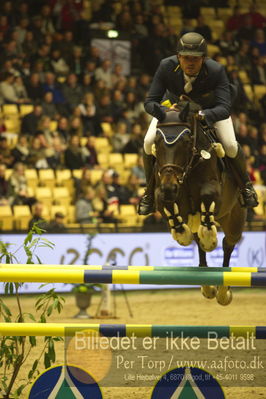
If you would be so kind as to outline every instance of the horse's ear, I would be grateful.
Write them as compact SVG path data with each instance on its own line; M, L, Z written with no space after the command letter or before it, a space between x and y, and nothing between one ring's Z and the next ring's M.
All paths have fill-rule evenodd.
M186 105L180 113L179 115L179 119L183 122L187 121L187 119L190 109L189 103L188 101Z

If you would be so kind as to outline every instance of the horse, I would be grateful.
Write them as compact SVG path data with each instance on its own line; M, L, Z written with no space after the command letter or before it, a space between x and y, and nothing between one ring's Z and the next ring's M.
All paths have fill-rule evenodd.
M199 256L199 267L207 267L206 253L215 249L217 245L217 227L220 226L224 234L223 243L223 267L228 267L231 255L236 244L241 238L246 218L246 209L241 206L239 199L240 190L232 177L232 173L226 165L226 158L222 160L225 155L222 145L215 140L212 130L203 127L193 110L197 109L197 104L188 101L183 109L178 108L167 110L165 119L157 124L156 136L153 148L153 153L156 158L154 170L155 186L155 203L156 207L167 221L172 236L181 246L189 246L193 240L197 243ZM228 305L232 300L232 292L230 287L201 286L202 295L210 299L216 297L217 302L222 305Z

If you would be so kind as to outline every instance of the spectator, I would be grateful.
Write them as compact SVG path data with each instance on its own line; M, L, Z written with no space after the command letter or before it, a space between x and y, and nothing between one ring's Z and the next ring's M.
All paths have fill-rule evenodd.
M102 123L102 122L113 123L114 120L113 115L113 109L110 95L108 94L104 94L99 100L98 108L98 112L99 122Z
M28 58L30 58L35 54L36 54L38 47L37 42L31 30L27 30L25 34L25 38L22 44L22 48L23 52L27 55Z
M243 17L241 13L240 7L237 5L236 5L233 10L233 15L227 20L226 27L227 30L235 32L239 30L241 28L242 24L242 19Z
M194 30L196 32L200 34L209 42L213 41L212 40L212 33L210 27L205 23L205 19L203 15L199 15L197 19L197 24Z
M82 94L82 89L78 82L78 78L76 74L72 73L67 76L66 82L63 85L62 89L63 95L66 101L68 108L69 112L73 112L74 108L78 106L80 103L82 99L83 93Z
M84 224L91 223L95 223L95 219L98 215L99 217L99 212L94 210L93 201L95 197L95 192L93 188L89 187L88 187L85 192L80 199L78 199L75 205L76 217L76 219L77 223Z
M0 165L0 206L3 205L8 205L10 201L10 186L5 176L6 174L6 165L2 163Z
M124 110L126 109L126 105L125 105L123 93L122 94L121 90L116 89L114 90L113 91L112 106L113 110L112 111L115 123L119 122L123 117Z
M51 12L51 8L48 4L44 4L41 9L41 32L44 34L50 33L53 34L55 33L55 29L52 18Z
M67 57L69 58L68 64L71 72L75 74L79 77L81 76L84 71L84 60L82 48L79 46L75 46L72 51L72 54L69 50L69 54L71 54Z
M111 63L109 59L106 59L101 62L101 66L97 67L95 71L95 77L96 81L97 81L101 80L105 82L105 86L109 89L112 88L112 78Z
M12 199L12 205L32 205L36 202L35 198L30 196L28 189L28 185L27 180L25 174L25 166L24 164L19 162L14 165L14 168L12 173L8 181L10 186L10 196Z
M16 145L11 151L12 155L14 159L14 163L18 163L18 162L22 163L26 163L28 155L29 155L29 149L27 136L23 135L19 135L18 139L18 143Z
M263 57L259 56L258 57L254 57L253 60L251 69L249 73L249 76L252 84L263 85L265 85L266 83L266 68Z
M46 150L46 159L48 164L48 168L53 168L51 169L58 170L63 169L65 168L64 161L64 157L65 147L59 137L55 137L53 140L51 147L48 152Z
M248 13L243 15L245 16L244 17L248 16L251 20L252 26L255 28L264 28L266 24L266 18L260 13L257 10L256 4L253 1L250 5L250 8Z
M70 134L69 132L70 128L69 126L69 122L67 118L63 116L64 117L60 117L59 122L58 120L57 133L58 137L65 143L67 143L69 139Z
M263 30L264 29L257 29L255 32L254 39L255 40L251 41L251 47L255 47L258 48L260 56L266 56L266 45L265 34ZM265 20L266 22L266 19Z
M85 135L99 136L99 135L102 131L100 124L100 121L97 112L97 110L93 93L86 93L82 101L79 105L78 108L80 109L81 113L82 120L83 122Z
M43 168L48 168L48 164L46 158L46 150L44 146L42 145L40 137L34 135L31 139L29 147L29 155L27 158L27 166L30 168L42 169Z
M45 231L47 230L48 224L46 220L44 219L43 214L44 210L44 206L42 202L39 201L35 203L32 208L32 217L30 221L29 222L29 230L32 229L33 225L36 224L37 224L39 228L43 229Z
M143 156L141 155L138 156L137 165L135 166L131 169L131 173L135 175L138 179L140 186L145 186L146 182L144 169L143 162Z
M70 121L70 127L69 132L70 136L77 135L75 136L82 137L83 135L83 126L82 122L81 117L77 116L73 116Z
M21 104L26 102L29 100L26 98L20 98L18 95L14 86L15 80L15 76L8 72L4 75L4 80L0 83L0 98L2 97L3 98L3 102L9 104Z
M159 211L156 211L156 212L150 215L144 219L143 227L142 231L147 232L157 232L168 231L168 228L166 220L164 219Z
M117 127L114 134L111 138L111 142L112 146L114 152L121 152L124 150L123 149L128 142L130 138L129 134L127 132L127 124L121 121L117 125Z
M266 185L266 143L262 145L259 152L258 163L258 169L259 167L261 177L263 181L263 184Z
M56 212L55 215L54 219L50 221L51 222L47 225L47 229L48 233L50 233L63 234L67 232L67 229L64 223L65 216L64 214L60 212Z
M135 153L139 154L143 146L143 133L141 127L142 126L138 123L134 123L132 127L132 131L130 139L123 149L123 153Z
M58 76L63 76L67 75L69 71L69 67L64 59L61 54L60 50L58 49L53 49L51 53L51 65L54 73Z
M57 104L58 109L65 114L67 114L67 113L64 107L65 101L64 97L62 93L60 85L56 82L56 78L55 74L51 72L47 72L45 76L45 82L43 86L44 92L52 92L53 94L53 101L56 106Z
M42 85L40 81L40 77L38 73L34 72L36 73L32 73L27 81L26 85L26 89L28 94L28 96L32 101L33 102L40 101L42 98L44 93Z
M76 193L76 198L81 198L85 195L87 188L93 188L93 185L91 179L91 170L87 168L84 168L82 172L82 174L81 179L76 179L75 183Z
M8 144L7 138L3 136L0 136L0 162L1 164L5 164L7 168L11 168L12 164L13 166L14 158L10 148Z
M53 98L53 93L49 91L47 91L47 92L43 94L43 97L41 103L43 115L47 116L52 119L54 120L58 120L60 116L56 105L55 104Z
M72 136L70 139L69 145L65 152L65 164L67 168L72 170L75 169L80 169L85 166L88 154L88 152L85 148L80 146L80 141L78 136Z
M88 167L93 168L95 168L94 169L99 167L99 165L96 147L95 146L96 142L96 138L93 136L89 136L87 142L86 147L89 153L88 156L87 163Z
M24 134L32 136L36 133L38 127L39 119L43 113L42 106L37 104L34 107L33 111L25 115L22 119L21 128L21 132Z

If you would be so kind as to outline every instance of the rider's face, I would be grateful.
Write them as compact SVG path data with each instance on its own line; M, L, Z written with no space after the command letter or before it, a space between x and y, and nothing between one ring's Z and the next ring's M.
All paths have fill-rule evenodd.
M203 56L182 55L178 55L180 66L184 73L189 76L194 76L198 74L202 66L204 58Z

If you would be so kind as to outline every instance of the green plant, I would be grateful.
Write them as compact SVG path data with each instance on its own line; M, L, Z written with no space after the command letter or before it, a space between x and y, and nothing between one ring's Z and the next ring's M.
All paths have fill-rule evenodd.
M0 338L0 394L2 399L17 399L22 397L22 393L25 389L36 377L40 373L39 369L42 357L45 368L49 367L56 361L56 355L54 345L56 341L62 341L61 337L44 337L42 346L36 359L31 361L31 368L28 373L27 379L19 380L19 374L21 369L29 357L37 343L35 336L28 337L4 336ZM52 289L45 293L38 296L34 305L37 314L27 313L23 311L23 307L19 290L23 285L23 283L5 283L4 291L6 295L14 295L17 303L17 314L15 315L6 304L4 300L0 297L0 316L6 323L13 322L22 323L30 320L36 322L45 323L54 311L61 312L65 300ZM10 252L11 245L0 241L0 262L8 264L19 263L16 254L23 246L27 259L26 264L32 264L36 260L40 265L41 261L35 252L39 247L43 247L53 249L55 245L42 236L43 230L38 227L38 224L34 224L32 228L28 233L22 245L14 251ZM37 345L40 346L39 340ZM41 287L48 285L44 284Z

